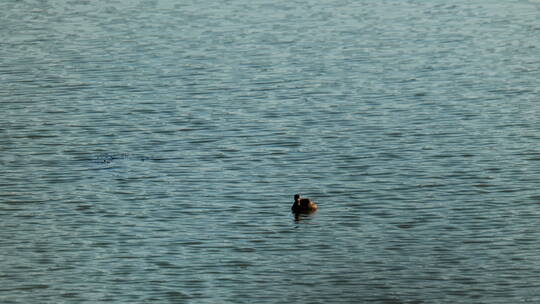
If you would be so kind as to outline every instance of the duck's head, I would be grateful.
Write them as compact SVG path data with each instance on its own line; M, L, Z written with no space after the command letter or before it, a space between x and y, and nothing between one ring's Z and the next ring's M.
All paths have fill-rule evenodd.
M300 199L300 194L295 194L294 196L294 200L297 201Z

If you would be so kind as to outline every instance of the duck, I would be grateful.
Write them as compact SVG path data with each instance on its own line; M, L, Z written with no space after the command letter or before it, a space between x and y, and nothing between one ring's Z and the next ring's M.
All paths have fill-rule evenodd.
M294 197L294 202L291 208L292 212L297 213L310 213L316 211L318 207L317 204L310 199L308 198L302 198L299 194L295 194Z

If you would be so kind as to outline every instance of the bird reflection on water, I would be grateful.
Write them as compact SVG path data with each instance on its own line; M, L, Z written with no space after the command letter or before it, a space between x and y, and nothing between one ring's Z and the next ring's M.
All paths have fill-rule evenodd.
M313 218L312 216L315 211L313 211L309 213L303 212L293 212L295 222L303 221L307 220L311 220Z

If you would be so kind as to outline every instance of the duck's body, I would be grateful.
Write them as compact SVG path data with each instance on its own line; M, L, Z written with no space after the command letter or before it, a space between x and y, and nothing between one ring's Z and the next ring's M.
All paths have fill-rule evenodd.
M294 202L291 208L292 212L298 213L305 212L313 212L317 210L317 204L310 199L308 198L301 198L299 193L294 196Z

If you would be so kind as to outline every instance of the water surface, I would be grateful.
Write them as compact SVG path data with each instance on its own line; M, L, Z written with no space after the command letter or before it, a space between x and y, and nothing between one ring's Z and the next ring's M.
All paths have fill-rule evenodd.
M535 303L540 301L540 228L539 80L540 76L540 3L536 1L409 1L184 1L27 1L4 1L0 5L0 169L0 303ZM313 215L295 218L290 212L293 194L299 192L314 199L321 209Z

